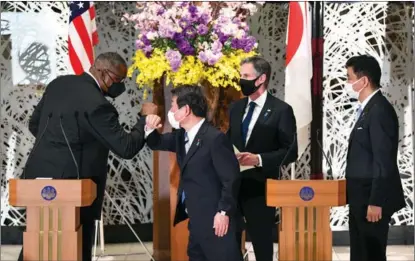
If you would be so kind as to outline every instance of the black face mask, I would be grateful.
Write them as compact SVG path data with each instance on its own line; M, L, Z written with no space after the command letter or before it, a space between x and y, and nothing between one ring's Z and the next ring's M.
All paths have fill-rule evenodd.
M241 90L244 96L249 96L256 92L259 89L260 85L258 86L255 85L255 83L260 76L258 76L258 77L252 80L242 79L240 79L240 84Z
M120 82L118 83L113 83L108 89L107 93L105 95L109 97L114 99L121 95L126 89L125 86L124 82Z

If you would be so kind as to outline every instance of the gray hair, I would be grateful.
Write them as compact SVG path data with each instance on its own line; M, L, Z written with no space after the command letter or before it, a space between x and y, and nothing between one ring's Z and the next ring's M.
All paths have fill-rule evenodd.
M113 52L106 52L97 56L95 63L100 64L107 68L117 68L121 65L127 67L126 61L117 53Z
M263 58L258 56L254 56L244 59L241 63L241 65L246 64L252 64L254 68L256 76L258 77L263 74L265 74L266 75L265 86L268 86L270 80L271 72L271 67L269 62Z

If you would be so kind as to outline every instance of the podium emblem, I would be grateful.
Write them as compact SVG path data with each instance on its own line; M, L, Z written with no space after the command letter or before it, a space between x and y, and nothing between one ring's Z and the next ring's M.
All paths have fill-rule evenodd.
M301 189L299 193L300 198L304 201L309 201L313 199L314 197L314 190L310 187L306 186L302 188Z
M56 189L52 186L46 186L42 189L41 194L42 198L48 201L50 201L56 198L57 194L57 193Z

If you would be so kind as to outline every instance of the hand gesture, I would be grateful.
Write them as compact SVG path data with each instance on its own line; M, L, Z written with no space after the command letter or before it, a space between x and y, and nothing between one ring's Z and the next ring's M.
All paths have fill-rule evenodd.
M146 124L147 128L152 129L157 129L162 127L161 120L161 118L159 116L155 115L149 115L147 116L146 117Z
M153 103L147 102L149 103L145 103L142 105L141 114L142 116L151 115L149 114L154 114L154 115L158 113L158 106Z
M381 219L382 215L382 208L377 206L369 205L368 208L367 213L367 217L366 217L369 222L377 222Z
M228 216L217 213L214 218L214 223L213 227L215 230L215 235L219 237L222 237L227 234L229 223L229 218Z
M247 152L241 152L243 153L238 153L236 156L241 166L257 166L259 163L259 159L258 155Z

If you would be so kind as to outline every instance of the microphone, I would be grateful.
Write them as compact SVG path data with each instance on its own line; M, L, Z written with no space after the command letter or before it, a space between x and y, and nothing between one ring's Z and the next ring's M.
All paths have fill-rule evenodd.
M37 147L44 134L46 130L50 119L53 115L52 111L51 113L48 114L48 118L47 118L45 126L41 133L41 134L38 139L37 138L35 144L28 157L27 162L28 163L30 159L31 158L33 153ZM26 179L25 173L26 165L24 169L23 170L23 174L22 172L23 179Z
M282 160L278 169L278 179L282 178L281 177L281 165L282 167L286 159L290 153L294 146L293 146L296 142L297 138L297 134L295 131L293 140L288 149Z
M317 139L316 140L320 150L321 150L323 155L329 166L329 169L327 173L327 179L329 180L333 180L333 170L331 162L328 158L325 152L324 151L323 147L318 138L320 131L320 129L318 129L316 133L317 137Z
M63 116L61 113L60 118L60 127L65 140L68 147L73 160L76 168L77 174L77 179L79 179L80 178L79 169L78 165L72 150L69 142L67 138L66 134L64 130L63 123Z

